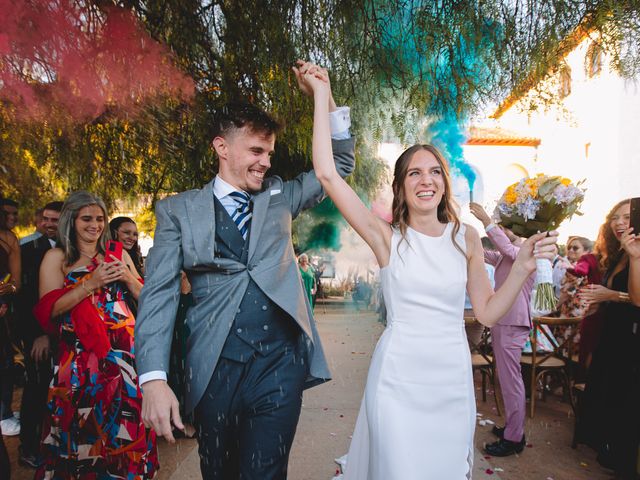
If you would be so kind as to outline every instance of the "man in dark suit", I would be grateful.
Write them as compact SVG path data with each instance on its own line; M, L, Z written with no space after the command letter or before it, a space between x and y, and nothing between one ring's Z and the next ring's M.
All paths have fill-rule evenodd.
M303 210L315 206L326 196L313 172L306 172L290 181L266 176L279 124L265 112L249 104L231 104L221 109L215 121L212 143L220 162L218 175L204 187L164 199L156 204L157 224L153 246L147 258L145 284L141 294L135 333L136 362L143 393L143 420L157 432L172 441L171 423L182 429L176 397L166 383L172 332L178 305L181 269L188 274L195 303L185 318L190 334L187 341L186 376L186 411L195 413L202 472L204 479L286 480L289 453L300 413L303 389L328 380L330 375L298 269L291 238L291 221ZM345 125L332 128L334 159L343 177L354 169L354 140L349 134L348 110L338 110L331 98L328 105L335 124L347 120ZM302 92L312 94L301 74L319 67L301 62L296 72Z
M20 333L24 348L24 356L26 379L20 411L21 425L19 455L20 463L35 468L39 466L40 460L38 455L40 442L41 426L46 410L48 387L53 373L51 360L52 340L46 335L31 312L39 297L39 271L42 260L47 251L55 246L56 242L58 222L63 202L49 202L43 209L42 220L45 234L21 245L22 277L22 286L17 299L17 316L20 320Z

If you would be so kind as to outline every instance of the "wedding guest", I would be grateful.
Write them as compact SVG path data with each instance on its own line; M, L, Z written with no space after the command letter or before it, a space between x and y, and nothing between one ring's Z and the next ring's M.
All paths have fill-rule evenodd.
M505 411L505 426L502 428L495 426L492 431L500 440L485 446L486 452L493 456L506 456L522 452L526 443L524 432L526 417L526 394L520 366L522 350L529 336L531 325L530 302L534 279L534 275L530 275L521 287L514 303L509 310L491 329L492 343ZM471 213L481 221L489 238L496 247L496 251L484 251L484 260L495 267L495 282L497 289L506 284L522 245L524 241L507 229L496 226L481 205L471 202L470 207ZM557 257L557 247L553 245L553 256Z
M578 236L569 237L566 248L566 253L567 259L572 265L572 266L576 264L581 257L586 254L591 252L593 247L593 242L587 238Z
M14 379L13 371L14 363L14 351L12 345L15 335L14 329L15 323L8 313L15 294L21 286L21 266L19 242L16 235L10 230L6 211L3 207L0 211L0 300L6 307L7 312L0 318L0 328L5 338L5 344L0 353L0 393L0 428L3 435L14 436L20 434L20 423L12 411L12 406Z
M579 316L583 317L580 323L578 344L579 358L578 363L580 368L577 372L576 378L582 379L591 364L592 355L599 341L604 320L600 309L589 309L588 303L581 298L579 294L580 288L587 285L600 285L602 281L603 271L600 261L602 254L597 250L592 253L593 243L584 237L571 237L567 244L568 257L574 266L568 269L564 278L559 301L559 307L561 314L568 316ZM599 237L605 234L607 229L601 229ZM597 244L604 245L604 239L598 239ZM581 255L576 258L577 254Z
M636 239L631 240L631 231L629 227L630 203L628 199L617 203L607 216L601 228L595 247L600 256L600 264L605 272L602 285L590 285L582 289L580 294L589 304L598 306L602 313L604 321L600 340L593 354L593 359L589 369L584 393L580 403L578 438L580 442L588 444L598 452L598 461L601 465L614 470L619 479L638 479L638 457L640 442L640 343L640 308L631 303L628 288L630 284L638 285L638 271L634 267L632 279L631 264L637 262L639 248Z
M47 252L40 268L40 301L34 310L35 315L48 332L59 336L55 371L49 392L48 415L43 430L44 463L36 472L35 480L55 478L126 478L149 479L154 477L158 467L155 432L145 430L141 417L142 396L135 367L133 334L135 319L129 306L131 297L138 298L142 285L129 254L124 250L121 260L112 255L106 257L106 242L108 238L106 207L101 199L87 192L79 191L70 195L64 203L58 226L59 246Z
M460 479L472 477L473 439L476 417L470 352L463 329L464 293L468 289L476 316L482 324L493 325L509 310L527 279L535 269L535 256L551 258L551 246L556 240L556 235L537 234L524 242L510 272L508 281L494 294L487 277L479 235L471 227L461 224L455 212L448 165L438 150L430 145L414 145L403 152L395 163L393 182L392 224L383 220L366 207L350 186L339 176L331 159L331 146L327 116L328 76L324 69L312 69L306 76L314 91L315 106L313 138L313 163L316 176L329 196L348 222L371 248L380 266L382 286L388 309L388 325L380 339L373 355L362 402L349 452L344 480L433 479Z
M4 212L5 216L5 220L6 228L10 230L14 229L18 222L18 212L19 204L14 200L8 198L4 198L0 197L0 209Z
M111 220L109 224L112 239L120 241L132 260L140 279L144 278L144 269L142 256L138 241L139 235L136 223L129 217L120 216Z
M19 335L24 348L25 383L23 391L20 410L21 429L20 433L19 460L20 464L34 468L41 466L40 445L43 421L47 413L47 399L50 383L53 373L52 354L56 349L57 341L43 330L33 314L33 309L39 299L39 279L40 267L45 254L56 246L59 219L63 204L60 200L47 203L43 208L41 216L42 220L41 227L43 234L21 245L22 286L16 301L16 315L19 320Z
M313 306L313 298L315 294L315 285L316 281L315 276L315 272L309 261L308 255L305 253L301 253L298 258L298 264L301 277L305 292L309 301L309 305Z

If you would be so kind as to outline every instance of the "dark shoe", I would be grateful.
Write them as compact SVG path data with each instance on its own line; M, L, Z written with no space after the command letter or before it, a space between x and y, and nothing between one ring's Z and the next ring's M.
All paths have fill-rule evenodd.
M40 467L43 463L42 459L39 455L33 454L25 454L21 446L19 446L19 463L24 466L30 467L36 469Z
M524 435L521 442L513 442L503 438L496 442L489 444L485 446L485 450L489 455L497 457L503 457L512 455L517 453L521 453L526 445Z
M496 425L494 425L492 429L492 434L497 437L501 439L503 438L505 429L504 427L499 427Z

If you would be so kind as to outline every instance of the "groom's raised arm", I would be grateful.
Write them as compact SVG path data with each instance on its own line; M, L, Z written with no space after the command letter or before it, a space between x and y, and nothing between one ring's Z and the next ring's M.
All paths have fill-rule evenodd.
M355 139L349 132L351 124L349 106L337 107L332 95L330 95L328 108L331 134L333 155L337 171L343 179L353 172L355 165ZM284 192L289 201L294 219L301 211L313 207L322 201L326 195L313 170L301 174L291 181L285 183ZM293 67L299 87L303 94L313 98L313 91L306 81L304 75L308 70L320 68L310 63L298 61L297 68Z

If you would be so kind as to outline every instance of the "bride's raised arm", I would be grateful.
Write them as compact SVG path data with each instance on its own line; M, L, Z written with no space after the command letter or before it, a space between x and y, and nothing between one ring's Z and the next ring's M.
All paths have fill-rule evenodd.
M314 170L318 179L328 195L348 222L372 249L381 267L386 266L389 260L391 229L390 225L383 220L375 216L364 204L353 190L337 172L335 166L332 153L330 134L329 115L329 99L331 94L328 76L324 69L311 70L305 74L305 80L313 90L314 104L313 143L312 154Z

